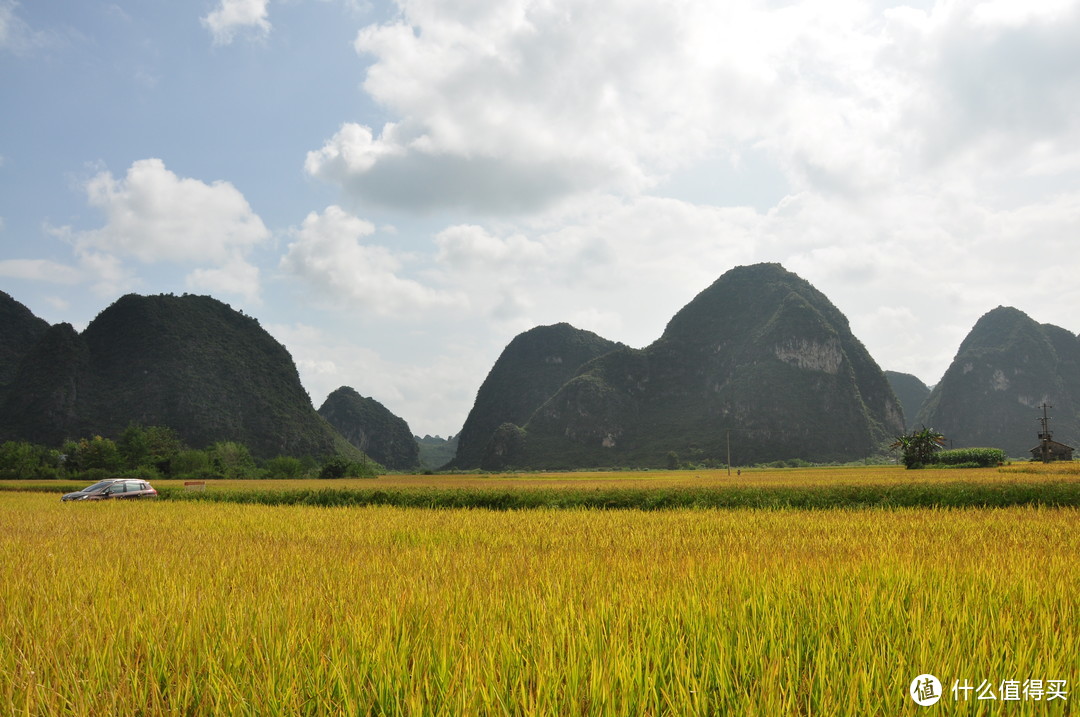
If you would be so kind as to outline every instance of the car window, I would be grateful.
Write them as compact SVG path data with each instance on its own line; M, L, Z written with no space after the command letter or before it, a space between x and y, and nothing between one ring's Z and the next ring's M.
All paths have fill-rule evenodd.
M109 493L119 493L124 492L125 489L123 484L116 484L109 487L107 491Z

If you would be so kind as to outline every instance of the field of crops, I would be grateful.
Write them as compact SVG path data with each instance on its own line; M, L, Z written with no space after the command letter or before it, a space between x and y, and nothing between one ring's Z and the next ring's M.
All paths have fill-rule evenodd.
M1080 469L1072 465L1024 464L993 468L924 470L908 471L899 466L870 466L728 471L642 471L491 475L387 475L372 479L322 480L208 480L193 490L182 481L154 480L162 498L278 505L355 506L384 505L401 507L515 509L546 508L655 509L694 508L789 508L1004 507L1030 505L1054 507L1080 507ZM0 490L72 492L83 485L59 481L0 481Z
M176 501L61 505L55 494L0 492L0 714L342 714L453 715L922 714L1067 714L1080 673L1080 511L1074 508L793 510L465 510L376 507L329 508ZM936 707L919 708L907 694L910 681L923 672L939 677L946 695ZM1026 680L1067 681L1065 700L1030 691L1014 702L1001 699ZM977 701L977 691L950 693L953 684L979 686L985 679L999 699Z

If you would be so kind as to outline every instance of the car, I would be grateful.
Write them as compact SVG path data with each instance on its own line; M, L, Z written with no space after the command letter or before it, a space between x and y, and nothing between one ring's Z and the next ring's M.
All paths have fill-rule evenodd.
M100 481L79 491L65 494L60 500L65 501L96 500L117 499L156 498L159 494L148 482L138 479L109 479Z

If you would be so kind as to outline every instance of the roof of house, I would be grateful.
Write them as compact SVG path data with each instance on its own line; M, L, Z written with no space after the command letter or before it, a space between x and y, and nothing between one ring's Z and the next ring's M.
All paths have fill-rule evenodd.
M1074 448L1065 444L1053 440L1049 440L1045 443L1053 451L1073 451ZM1030 449L1030 452L1036 453L1043 451L1043 445L1042 443Z

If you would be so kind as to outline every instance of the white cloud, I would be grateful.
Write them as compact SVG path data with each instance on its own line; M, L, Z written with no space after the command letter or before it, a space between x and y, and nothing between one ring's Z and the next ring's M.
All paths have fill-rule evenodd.
M966 182L1006 194L1010 182L1023 173L1056 171L1052 158L1070 151L1080 140L1080 60L1080 5L1060 0L1022 4L971 0L936 4L929 12L906 7L878 11L869 3L805 1L781 5L680 0L659 5L645 0L438 3L399 0L400 17L388 24L367 26L357 34L356 50L371 59L363 87L393 118L380 129L349 122L307 158L306 171L341 186L354 201L414 209L457 207L493 214L543 211L569 197L595 191L632 196L649 191L670 172L708 157L762 152L800 189L860 197L906 185L932 192L936 184Z
M229 183L221 181L208 184L195 179L179 177L167 169L160 158L135 161L122 179L116 179L109 171L101 171L85 184L89 204L104 212L106 224L98 229L77 232L69 227L51 228L47 231L73 244L80 270L99 294L108 295L138 284L135 274L122 262L129 257L145 264L171 263L195 267L187 279L189 286L239 295L253 302L258 300L259 272L244 259L252 249L269 238L270 233L239 191Z
M13 2L4 2L0 4L0 48L4 48L8 47L12 33L12 26L15 21L14 14L14 8L15 6Z
M220 0L218 7L200 20L212 34L216 45L226 45L232 42L238 32L250 30L260 36L265 36L271 31L271 25L267 18L268 14L267 7L269 0Z
M74 246L74 264L69 264L43 259L15 259L0 261L0 276L63 285L88 285L96 296L107 298L114 297L137 286L139 281L118 257L82 247ZM53 227L47 224L43 228L45 233L74 245L76 233L69 227Z
M69 285L80 283L83 277L81 272L76 268L49 260L29 259L9 259L0 261L0 276L17 279L39 281Z
M133 272L123 264L121 260L114 255L77 248L76 252L80 269L84 276L84 280L90 283L94 293L100 297L112 297L135 288L139 283Z
M343 385L352 387L362 395L373 397L397 415L405 419L414 433L450 435L457 432L463 424L481 379L495 359L501 347L484 342L471 341L466 345L443 344L438 347L438 361L430 361L431 355L410 349L407 356L389 356L372 349L368 341L350 339L348 332L327 332L312 325L299 324L271 324L264 326L276 339L286 346L296 363L303 383L317 409L329 393Z
M435 261L441 268L443 282L468 295L470 304L483 310L482 320L509 336L537 325L566 321L633 345L644 345L657 338L674 312L728 268L751 258L756 247L752 235L764 222L754 210L697 206L676 200L643 197L627 200L611 197L593 197L555 214L546 214L527 222L495 228L472 225L450 226L435 236ZM679 241L678 251L672 251L672 241Z
M194 270L187 278L188 286L196 290L204 290L211 293L228 293L240 295L251 304L260 304L260 270L248 262L240 254L235 254L221 266Z
M134 162L123 179L117 181L108 170L97 174L86 185L89 204L104 211L107 222L104 227L80 234L78 241L81 246L135 257L145 263L164 261L195 263L209 262L220 263L230 260L234 252L245 252L268 238L269 232L243 196L232 184L222 181L207 184L199 180L179 177L167 169L161 159L152 158Z
M369 310L380 315L408 316L435 309L460 307L462 299L459 295L431 288L415 280L399 276L404 267L401 258L386 247L361 241L374 233L375 227L371 223L350 214L337 206L330 206L321 214L311 212L298 230L293 230L293 240L279 264L286 273L301 279L309 286L338 305Z

